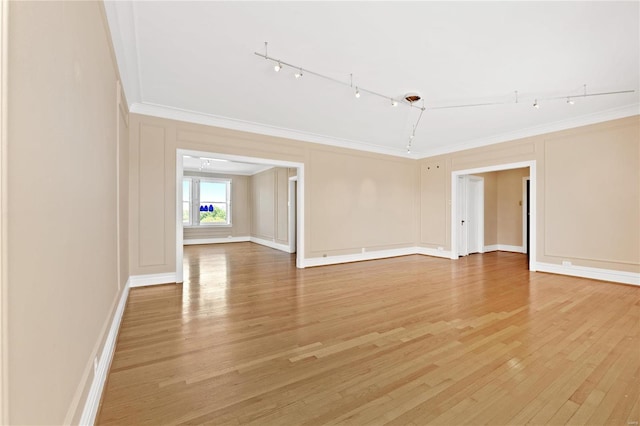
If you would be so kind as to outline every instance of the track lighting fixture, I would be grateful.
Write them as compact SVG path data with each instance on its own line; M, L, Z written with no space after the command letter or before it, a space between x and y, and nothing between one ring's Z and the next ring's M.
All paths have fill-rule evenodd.
M354 96L360 99L361 91L371 95L383 98L390 102L392 107L397 107L400 103L406 107L419 109L420 113L412 129L407 146L407 153L411 154L412 142L415 136L416 130L426 109L424 99L417 93L406 93L402 99L396 97L385 95L375 91L369 90L359 86L355 86L355 91ZM267 60L271 61L274 65L274 71L279 72L285 65L297 70L294 75L297 80L303 76L303 72L307 74L344 86L354 89L353 80L353 74L349 75L349 81L338 79L312 71L308 69L270 57L267 50L268 42L265 42L265 49L264 53L254 52L254 54ZM574 99L579 97L583 98L596 96L635 93L634 89L617 91L589 93L587 91L586 84L583 84L583 94L568 93L562 96L548 97L535 96L533 106L536 110L540 108L539 101L560 100L566 100L567 104L574 105ZM513 100L503 101L505 100L477 103L473 103L453 105L430 106L429 110L477 107L492 105L497 105L518 104L522 98L532 99L533 95L521 97L519 92L515 90ZM417 105L420 100L422 101L421 105Z

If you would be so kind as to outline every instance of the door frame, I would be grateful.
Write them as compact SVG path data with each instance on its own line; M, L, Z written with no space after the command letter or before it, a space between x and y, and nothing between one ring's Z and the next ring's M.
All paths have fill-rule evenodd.
M528 237L527 228L527 212L528 208L527 199L527 182L530 182L530 178L531 177L527 176L522 178L523 187L522 202L522 235L523 233L522 242L522 249L523 253L527 253L527 241Z
M1 214L0 223L0 424L8 424L9 415L8 410L8 304L8 279L7 262L8 248L7 231L8 227L7 210L7 200L8 196L7 185L8 105L8 28L9 0L0 0L0 210Z
M536 160L520 162L508 163L476 168L452 171L451 174L451 195L450 202L451 206L450 213L450 223L451 259L456 261L459 257L457 247L457 226L454 226L457 219L457 212L458 180L458 176L522 168L529 167L530 189L530 244L529 271L536 271L536 260L537 254L536 250L537 230L537 197Z
M291 176L288 181L288 229L289 251L291 253L297 252L297 216L296 212L297 200L297 184L298 180L297 176ZM293 234L296 238L291 238Z
M304 163L293 162L255 157L225 154L208 151L191 150L178 148L176 151L176 178L175 203L176 221L175 225L176 237L176 283L184 283L183 260L184 251L183 242L182 203L182 180L184 172L183 165L183 156L187 155L191 156L212 157L232 161L269 165L288 168L296 168L298 181L296 198L297 198L296 208L297 212L296 228L296 242L297 248L304 248ZM304 250L297 249L296 254L296 268L305 268L304 255Z
M462 220L460 216L464 216L466 222L470 224L469 215L469 190L471 182L480 182L481 184L477 193L475 211L478 230L475 241L478 246L478 250L472 253L484 253L484 178L479 176L469 175L460 175L458 178L458 184L462 183L462 188L458 187L458 192L464 204L462 205L458 204L457 209L456 221L454 222L458 227L458 223ZM464 247L458 247L458 256L465 256L471 254L469 250L469 228L465 227L467 239L463 239ZM458 238L463 237L459 233ZM464 248L461 253L459 252Z

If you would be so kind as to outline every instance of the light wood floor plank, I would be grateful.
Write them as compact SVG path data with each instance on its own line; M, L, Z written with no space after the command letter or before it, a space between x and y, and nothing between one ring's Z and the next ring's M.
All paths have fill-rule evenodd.
M97 424L323 425L328 424L374 425L549 424L627 425L638 421L640 390L640 288L527 271L525 255L498 252L468 256L457 261L415 255L389 259L298 270L292 255L249 243L185 247L185 284L131 289Z

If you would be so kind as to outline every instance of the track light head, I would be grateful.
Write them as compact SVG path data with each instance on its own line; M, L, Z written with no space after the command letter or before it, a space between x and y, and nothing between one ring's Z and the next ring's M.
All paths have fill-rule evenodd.
M294 75L296 79L298 79L303 76L302 69L298 70L300 71L297 71Z
M360 98L360 93L358 87L356 87L355 93L355 97L358 98Z
M278 62L274 67L274 71L277 72L279 72L282 68L282 66L280 62Z
M398 101L394 99L391 99L391 106L393 107L397 107L398 105Z
M572 105L576 104L575 103L575 102L571 97L567 97L567 104Z
M534 102L533 107L537 109L539 109L539 105L537 99Z

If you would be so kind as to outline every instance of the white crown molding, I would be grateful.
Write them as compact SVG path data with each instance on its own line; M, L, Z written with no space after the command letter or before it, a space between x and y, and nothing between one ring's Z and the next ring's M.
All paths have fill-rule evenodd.
M537 262L537 272L543 272L587 278L597 280L609 281L619 283L640 286L640 273L613 270L571 265L562 265L547 263Z
M640 102L622 107L608 110L541 125L479 139L475 139L429 150L421 152L419 159L461 151L514 140L565 130L569 129L603 122L638 115L640 115Z
M479 139L471 140L447 146L409 154L402 150L356 141L337 138L296 130L236 119L208 114L144 102L131 103L130 112L139 114L168 119L229 129L326 145L411 159L421 159L524 138L593 124L636 115L640 115L640 103L636 103L622 107L528 128Z
M130 276L130 288L146 286L165 284L176 283L176 273L174 272L168 273L150 274Z
M194 245L215 244L227 243L246 242L250 242L250 236L242 236L240 237L214 238L194 239L183 239L183 245Z
M417 159L416 155L408 154L402 149L394 149L372 144L350 140L331 137L323 135L247 121L187 110L161 105L143 102L139 102L130 104L130 112L156 117L235 130L264 135L320 144L399 157Z
M142 92L139 51L138 49L137 20L136 15L134 10L135 2L120 1L104 1L105 12L111 36L111 40L121 77L125 95L129 102L139 102L142 98ZM126 37L127 43L123 42Z
M125 285L111 323L103 348L98 360L94 375L79 423L81 425L93 425L95 422L105 384L112 361L116 346L121 320L123 316L130 289L130 278Z

